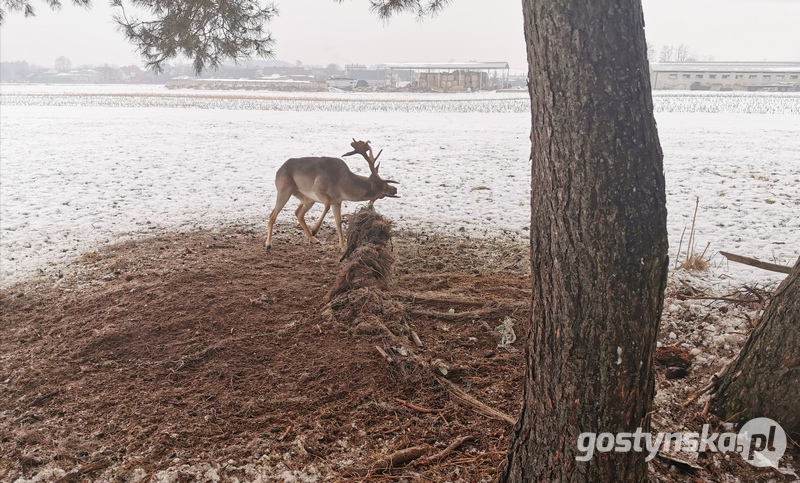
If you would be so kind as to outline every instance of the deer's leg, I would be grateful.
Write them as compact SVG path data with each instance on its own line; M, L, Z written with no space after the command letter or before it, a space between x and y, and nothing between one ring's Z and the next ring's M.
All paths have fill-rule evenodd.
M318 232L323 222L323 220L330 208L330 204L329 203L325 203L323 212L319 219L312 230L311 229L311 234L315 236Z
M274 224L279 213L292 195L289 191L278 191L275 206L270 215L268 220L267 235L265 242L265 248L270 249L272 245L271 241Z
M345 250L345 245L343 233L342 228L342 224L341 203L337 203L332 205L335 219L336 228L339 240L340 249L343 251Z
M306 213L315 203L315 201L309 198L304 197L301 201L300 205L295 212L295 214L306 236L310 242L314 243L318 243L320 242L316 239L307 225L304 217Z

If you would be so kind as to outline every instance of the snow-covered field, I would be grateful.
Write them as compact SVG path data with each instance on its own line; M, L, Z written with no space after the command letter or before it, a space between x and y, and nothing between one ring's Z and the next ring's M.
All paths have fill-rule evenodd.
M288 93L253 91L177 91L158 86L1 86L0 94L0 276L4 287L40 270L52 270L96 246L165 229L185 229L240 223L263 229L274 199L274 173L287 157L344 154L352 138L370 140L375 148L383 149L381 174L400 181L400 199L378 201L377 208L402 228L527 239L529 219L529 117L527 93L432 94ZM782 276L723 261L719 249L791 266L800 254L800 94L672 93L655 95L654 102L663 152L668 195L670 254L674 259L699 198L696 233L698 251L709 243L713 269L703 277L719 286L778 281ZM347 158L352 169L362 174L369 172L363 159ZM278 220L295 224L292 201Z

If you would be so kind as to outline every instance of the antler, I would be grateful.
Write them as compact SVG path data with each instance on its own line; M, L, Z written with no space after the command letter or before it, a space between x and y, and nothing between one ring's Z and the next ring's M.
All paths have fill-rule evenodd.
M373 175L378 176L378 170L379 164L375 163L382 152L382 148L379 152L377 156L373 156L373 152L369 141L356 141L353 137L353 141L351 144L353 151L344 154L343 157L350 156L354 154L361 154L367 162Z

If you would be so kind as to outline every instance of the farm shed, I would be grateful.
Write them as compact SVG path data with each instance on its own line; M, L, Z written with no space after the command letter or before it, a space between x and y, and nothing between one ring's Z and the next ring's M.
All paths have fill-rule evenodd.
M490 90L502 87L508 80L509 66L507 62L445 62L443 63L389 63L381 65L394 71L405 71L412 70L418 73L417 84L419 88L442 92L471 90L473 91Z
M768 91L800 91L800 62L691 62L687 63L668 62L650 64L651 83L653 90L706 90L729 91L733 90Z
M352 78L346 77L332 77L326 81L327 87L331 88L344 89L351 89L356 85L356 80Z
M389 83L390 77L388 74L388 70L384 68L370 69L363 68L363 66L358 66L348 65L346 68L346 76L354 80L355 82L354 86L365 83L371 88L376 89L385 88Z

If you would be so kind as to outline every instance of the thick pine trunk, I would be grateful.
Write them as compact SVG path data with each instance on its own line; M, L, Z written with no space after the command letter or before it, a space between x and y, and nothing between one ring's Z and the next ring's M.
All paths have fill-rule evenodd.
M800 435L800 403L797 398L800 393L800 257L792 271L778 288L771 302L762 315L738 357L729 367L719 383L712 406L712 411L725 421L744 422L757 417L766 417L777 421L794 440Z
M504 481L643 481L648 473L643 453L596 452L589 462L576 461L578 435L583 432L634 432L638 427L649 428L647 417L654 392L652 365L668 267L665 196L662 156L653 114L640 0L523 0L532 107L532 188L531 253L533 286L531 331L526 343L523 410L512 434L508 457L500 479Z

